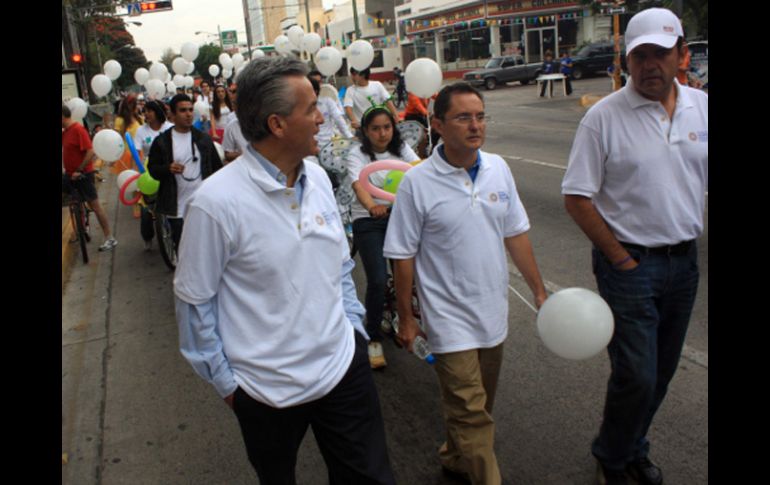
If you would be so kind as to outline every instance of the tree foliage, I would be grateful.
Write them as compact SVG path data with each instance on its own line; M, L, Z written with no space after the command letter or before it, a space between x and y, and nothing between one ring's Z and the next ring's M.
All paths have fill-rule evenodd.
M218 57L222 52L221 46L212 43L200 46L198 56L195 61L196 70L198 75L212 84L213 80L208 71L210 65L215 64L219 66L221 74L222 67L219 63Z

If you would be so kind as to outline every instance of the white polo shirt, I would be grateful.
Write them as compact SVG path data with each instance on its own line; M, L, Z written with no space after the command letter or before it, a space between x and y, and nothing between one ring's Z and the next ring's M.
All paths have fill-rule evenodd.
M319 399L331 391L347 372L354 354L354 329L344 313L340 269L349 256L349 250L328 177L320 167L305 163L306 180L301 204L297 203L295 188L288 189L269 175L249 150L208 178L190 201L185 223L185 240L182 244L174 282L176 296L188 304L199 305L217 297L218 332L236 383L254 399L274 407L283 408Z
M594 205L619 241L651 247L670 245L697 238L702 232L705 197L708 185L708 96L701 91L675 84L678 94L673 119L669 118L661 103L640 96L630 81L623 89L605 98L590 109L580 123L570 155L568 167L562 183L562 194L581 195L592 199Z
M519 235L529 230L528 217L518 195L511 171L501 157L480 151L481 163L474 183L466 170L449 165L435 149L432 156L406 173L400 184L389 222L384 248L384 257L394 259L415 258L415 271L422 318L432 351L442 353L492 347L504 341L508 330L508 281L507 260L504 238Z
M249 143L242 134L240 123L235 113L233 113L231 119L231 120L225 128L222 145L223 149L230 152L239 151L245 153L249 144Z

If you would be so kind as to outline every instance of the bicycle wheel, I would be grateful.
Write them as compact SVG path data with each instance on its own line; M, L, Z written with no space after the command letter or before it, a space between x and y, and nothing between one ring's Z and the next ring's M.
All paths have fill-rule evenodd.
M75 222L77 235L81 252L83 263L87 264L89 260L88 256L86 235L84 207L83 207L82 203L72 203L70 207L71 216Z
M84 231L85 237L87 242L91 242L91 236L90 215L92 211L87 206L83 205L83 217L84 225L85 233Z
M158 238L160 253L164 262L169 269L175 269L177 262L177 255L173 240L170 223L168 221L165 215L161 214L155 213L155 229L157 240Z

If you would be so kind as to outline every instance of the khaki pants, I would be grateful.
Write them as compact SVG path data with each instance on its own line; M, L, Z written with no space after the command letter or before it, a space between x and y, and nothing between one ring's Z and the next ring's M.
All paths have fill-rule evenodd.
M439 380L447 433L447 440L438 451L443 466L453 471L467 474L474 485L500 485L501 478L494 450L494 422L491 416L503 354L503 343L495 347L435 355L436 359L435 367Z

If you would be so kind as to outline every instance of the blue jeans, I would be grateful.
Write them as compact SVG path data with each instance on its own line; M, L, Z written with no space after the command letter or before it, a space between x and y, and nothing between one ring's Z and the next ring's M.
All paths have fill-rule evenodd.
M383 255L383 248L389 217L383 219L367 218L356 219L353 223L353 234L354 244L359 252L367 280L367 286L365 298L366 318L366 330L372 341L382 341L380 326L383 316L383 309L385 301L385 292L387 277L387 262Z
M644 254L632 248L629 252L640 264L631 271L617 271L600 251L593 249L593 266L599 292L612 309L615 322L615 330L608 348L611 366L602 425L592 447L593 455L608 469L623 470L628 463L648 456L650 446L646 436L653 418L665 396L668 385L675 373L683 346L698 286L697 248L694 242L685 255Z

